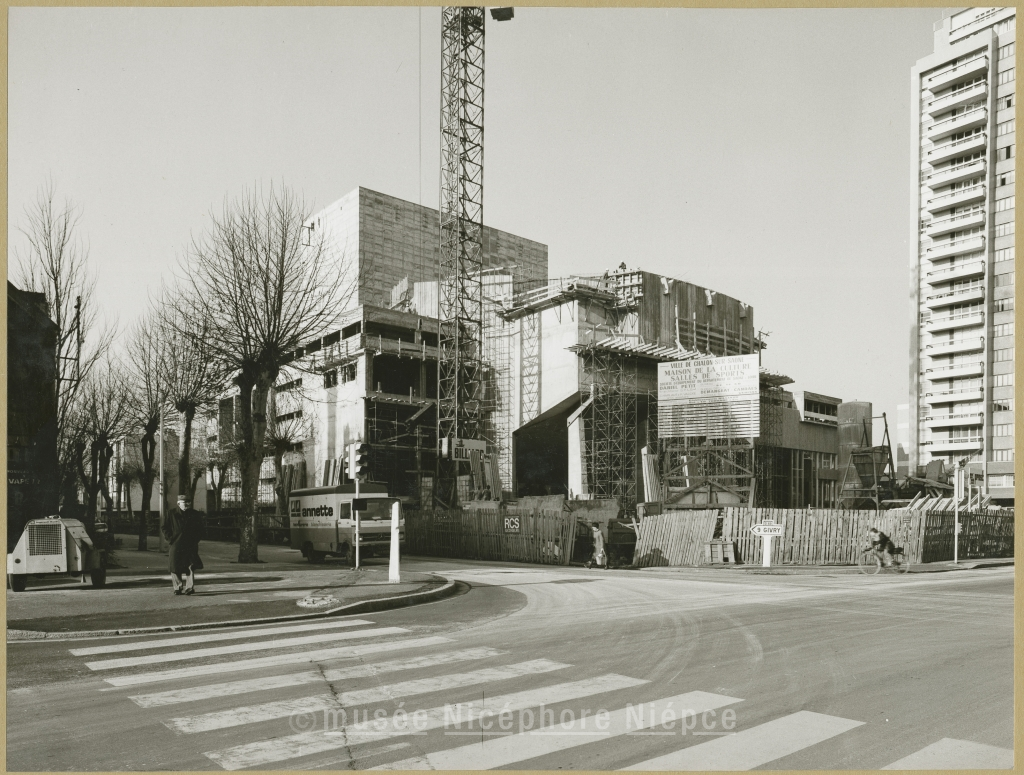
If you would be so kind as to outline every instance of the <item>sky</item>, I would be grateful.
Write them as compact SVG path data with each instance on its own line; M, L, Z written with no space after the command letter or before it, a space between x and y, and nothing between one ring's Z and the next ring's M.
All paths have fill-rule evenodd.
M796 379L794 387L874 404L875 414L887 412L894 429L896 406L908 401L910 182L910 68L932 50L932 27L941 9L516 9L514 21L486 25L485 223L548 245L551 276L599 272L622 263L710 288L753 305L755 326L770 333L762 365ZM361 186L437 208L439 168L440 8L284 8L13 8L9 9L9 247L18 248L25 210L46 180L79 207L103 311L125 328L142 315L191 238L205 229L210 211L255 185L282 182L302 194L312 211Z

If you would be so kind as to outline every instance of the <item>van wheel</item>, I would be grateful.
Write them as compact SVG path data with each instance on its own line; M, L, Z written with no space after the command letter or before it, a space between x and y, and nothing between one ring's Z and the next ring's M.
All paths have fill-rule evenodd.
M8 574L9 585L12 591L17 592L21 592L25 590L26 586L27 576L20 574Z
M91 583L94 588L101 588L105 586L106 576L106 569L102 568L98 568L91 571L90 573Z
M310 549L308 552L307 556L310 562L314 564L322 564L325 560L327 553L321 551L317 551Z

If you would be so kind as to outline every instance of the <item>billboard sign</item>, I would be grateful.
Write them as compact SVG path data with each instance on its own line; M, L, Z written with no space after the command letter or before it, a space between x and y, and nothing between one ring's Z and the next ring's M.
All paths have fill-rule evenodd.
M661 363L658 367L658 393L659 437L691 437L722 438L755 437L759 435L759 358L757 354L704 358L678 362Z

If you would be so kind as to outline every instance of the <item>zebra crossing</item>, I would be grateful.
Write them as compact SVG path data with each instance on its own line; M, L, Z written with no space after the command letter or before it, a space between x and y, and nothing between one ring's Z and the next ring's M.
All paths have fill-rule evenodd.
M761 767L863 728L865 721L801 710L748 726L723 722L743 708L746 699L696 688L657 695L657 686L639 676L589 671L583 666L546 658L522 659L499 645L462 646L449 637L417 634L406 628L379 626L367 619L346 619L111 642L68 649L108 686L101 691L124 691L123 700L159 728L188 741L210 764L225 770L367 766L373 769L491 769L541 761L596 744L610 751L636 751L631 762L614 761L622 769L648 771L747 770ZM1013 768L1012 750L944 737L919 750L895 752L892 769ZM642 739L643 745L613 748L619 742ZM153 669L167 662L186 662L184 666ZM723 721L708 730L707 718Z

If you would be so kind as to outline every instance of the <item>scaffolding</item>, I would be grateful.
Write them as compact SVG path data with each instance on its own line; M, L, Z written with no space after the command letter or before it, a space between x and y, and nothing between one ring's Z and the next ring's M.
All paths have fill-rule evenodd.
M516 325L502 317L504 309L510 305L516 283L516 267L503 267L483 271L483 323L482 338L484 367L482 371L481 412L481 438L487 442L488 454L496 459L500 484L485 486L485 482L475 482L470 492L470 498L501 499L503 490L511 490L513 464L512 457L512 434L515 427L514 407L515 387L512 353Z
M754 446L755 483L753 506L764 508L777 507L785 500L786 478L784 462L782 458L783 394L782 385L793 381L787 377L762 372L760 378L759 402L760 406L760 434Z

